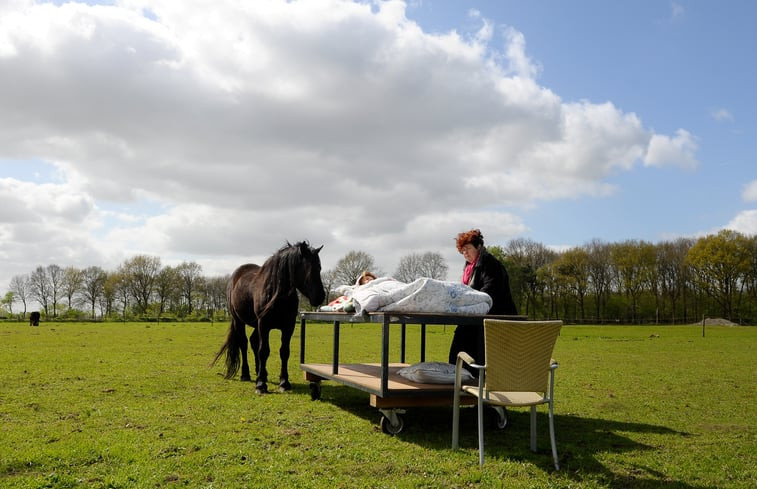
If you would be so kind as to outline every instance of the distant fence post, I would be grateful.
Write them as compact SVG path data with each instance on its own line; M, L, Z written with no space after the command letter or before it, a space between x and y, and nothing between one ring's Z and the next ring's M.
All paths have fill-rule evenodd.
M702 336L704 339L705 335L705 332L706 318L707 320L706 316L703 316L702 325Z

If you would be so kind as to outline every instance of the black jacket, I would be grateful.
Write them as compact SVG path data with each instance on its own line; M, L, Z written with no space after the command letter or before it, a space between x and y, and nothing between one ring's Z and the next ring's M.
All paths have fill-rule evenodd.
M472 288L487 293L492 299L494 303L487 314L506 315L518 315L517 310L511 294L508 274L503 264L487 251L485 247L482 247L469 284Z

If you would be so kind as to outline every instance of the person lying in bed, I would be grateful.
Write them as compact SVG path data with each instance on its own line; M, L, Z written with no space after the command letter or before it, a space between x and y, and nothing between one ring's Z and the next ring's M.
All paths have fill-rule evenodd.
M328 305L323 306L318 310L326 312L338 312L342 311L347 312L354 312L355 308L351 296L355 288L376 279L376 277L371 271L363 271L357 278L354 286L341 286L336 289L343 294L328 303Z
M379 277L363 285L354 288L351 297L355 307L355 313L360 314L376 312L400 312L423 313L456 314L485 314L490 308L493 300L486 293L479 291L459 282L449 282L426 277L418 278L408 283L402 282L390 277Z

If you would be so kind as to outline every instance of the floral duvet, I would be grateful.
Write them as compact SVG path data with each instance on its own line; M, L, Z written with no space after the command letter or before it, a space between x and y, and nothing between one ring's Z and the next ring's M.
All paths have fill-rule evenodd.
M356 314L381 311L396 312L462 313L467 314L486 314L492 306L492 300L489 295L471 288L461 283L442 281L429 278L421 278L409 283L400 282L389 277L381 277L364 285L356 287L352 294Z

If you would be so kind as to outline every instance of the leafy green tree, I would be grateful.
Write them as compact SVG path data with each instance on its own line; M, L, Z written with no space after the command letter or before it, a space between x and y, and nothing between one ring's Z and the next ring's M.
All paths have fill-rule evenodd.
M9 313L12 317L13 311L13 302L15 301L14 292L12 291L8 291L0 302L3 306L7 307Z
M106 317L114 314L114 306L121 290L122 278L119 273L106 273L104 281L102 294L100 300L99 300L101 312L101 316ZM124 297L125 301L128 297Z
M730 230L722 230L716 235L710 235L699 239L689 251L688 256L688 261L692 266L697 284L719 305L721 314L730 320L735 317L734 302L749 271L752 259L749 252L750 248L747 238L740 233Z

